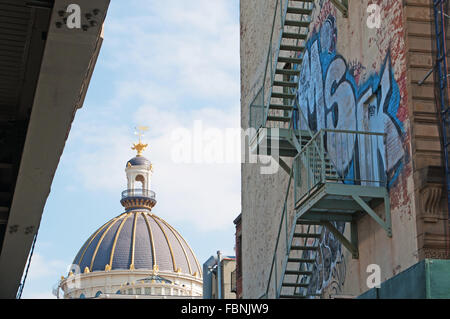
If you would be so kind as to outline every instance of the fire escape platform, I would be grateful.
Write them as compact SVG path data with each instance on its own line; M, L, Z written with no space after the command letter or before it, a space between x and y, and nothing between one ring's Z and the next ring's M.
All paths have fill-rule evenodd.
M250 139L249 147L252 155L275 155L283 157L295 157L300 151L303 146L310 140L310 134L306 131L281 128L263 128L258 129L255 136Z
M386 200L389 196L386 187L380 187L353 185L349 185L338 183L327 183L316 186L311 192L309 196L305 196L296 203L296 214L297 218L321 221L337 221L352 222L355 216L369 208L372 210Z
M352 254L354 258L359 258L356 220L363 215L367 214L373 219L386 231L388 236L392 236L389 196L388 190L384 187L353 185L333 182L324 182L326 183L316 185L309 193L296 202L296 220L309 221L319 224L329 229L333 234ZM340 222L351 223L351 239L347 239L344 235L337 230L333 222ZM381 216L373 210L380 205L384 205L384 216Z

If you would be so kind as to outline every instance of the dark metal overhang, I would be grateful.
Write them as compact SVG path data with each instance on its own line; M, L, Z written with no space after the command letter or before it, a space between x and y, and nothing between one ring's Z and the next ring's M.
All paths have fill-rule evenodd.
M34 237L38 230L44 206L50 191L51 184L77 109L82 105L102 42L102 28L110 0L0 0L0 298L15 298ZM82 23L89 28L70 29L63 23L67 6L73 3L78 4L82 12ZM90 18L96 23L88 21L85 13L94 12L98 13Z

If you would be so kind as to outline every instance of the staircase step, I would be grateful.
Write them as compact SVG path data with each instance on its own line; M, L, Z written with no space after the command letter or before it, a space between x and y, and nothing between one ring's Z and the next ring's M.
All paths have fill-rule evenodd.
M293 287L308 288L309 284L307 283L282 283L282 286L285 287Z
M291 111L293 110L293 106L288 105L274 104L270 104L269 107L269 109L278 110L282 110Z
M288 258L288 262L297 263L315 263L315 259L311 259L297 258Z
M308 28L310 24L310 22L304 21L286 20L285 19L285 24L286 26L290 26L303 27Z
M273 116L268 116L267 119L269 121L286 122L284 123L290 122L291 118L289 117Z
M294 7L288 7L287 9L287 13L299 14L310 15L312 13L312 9L306 9Z
M302 59L300 58L285 57L279 56L278 58L278 62L287 63L300 64L302 63Z
M308 35L308 34L297 33L283 32L282 37L286 39L293 39L306 40Z
M291 250L318 250L319 247L315 246L291 246Z
M294 76L299 76L300 74L300 70L284 69L277 69L276 72L276 74L280 74Z
M320 239L322 235L323 234L313 234L299 233L295 233L294 236L296 238L318 238Z
M272 98L278 98L289 99L293 99L291 100L295 99L296 95L295 94L279 93L272 93Z
M312 271L298 271L290 270L286 270L285 273L285 275L304 275L308 276L312 275Z
M280 50L285 51L290 51L303 52L305 48L306 47L302 46L286 45L282 44L281 46L280 44Z
M297 220L297 224L300 225L315 225L320 226L323 224L321 223L316 221L300 220L301 219Z
M297 88L298 86L298 82L279 81L274 81L273 85L276 86L288 87L293 88Z

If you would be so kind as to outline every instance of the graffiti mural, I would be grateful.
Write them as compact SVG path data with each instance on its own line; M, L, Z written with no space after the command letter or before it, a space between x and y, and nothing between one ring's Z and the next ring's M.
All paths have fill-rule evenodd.
M359 61L353 60L349 62L337 52L338 33L335 19L332 13L325 18L322 14L320 26L316 26L306 45L306 49L302 57L304 61L300 67L299 88L296 101L299 112L297 127L304 130L309 129L313 132L324 129L363 131L386 133L386 137L376 147L376 154L371 161L356 157L351 153L340 153L332 138L327 138L326 148L331 157L339 158L336 169L340 174L344 175L358 167L360 176L363 180L365 172L370 171L379 176L368 176L385 181L388 187L392 187L401 172L406 152L404 148L405 130L403 123L397 116L400 105L400 89L395 79L391 61L390 51L388 51L380 70L364 76L366 69ZM320 249L313 267L313 273L308 290L311 294L324 293L325 289L340 293L345 281L346 267L341 244L327 229L320 241ZM359 148L359 154L365 154L362 144L358 146L356 140L349 140L350 148L354 150ZM344 233L346 223L335 223L336 228ZM305 258L314 258L313 253L305 252ZM367 170L368 166L372 166L372 170Z
M405 153L403 146L403 137L405 130L401 121L396 117L400 103L400 92L393 73L389 51L379 73L374 73L365 81L361 81L361 71L366 68L356 61L349 63L340 55L336 52L337 34L334 16L329 16L324 22L319 32L315 33L307 43L307 49L304 54L300 72L297 100L298 106L304 116L299 117L298 128L303 129L310 128L313 132L325 128L329 129L376 132L385 132L387 136L384 142L377 145L377 153L374 157L375 161L360 160L358 164L360 169L361 179L365 179L364 173L369 171L365 165L373 165L378 167L374 172L380 175L385 173L390 187L395 182L402 167L401 163ZM336 169L341 173L349 171L348 167L357 163L352 163L354 157L352 153L340 154ZM333 143L333 138L328 138L327 150L332 158L337 158L338 146ZM356 146L356 141L349 141L354 144L349 146L353 150ZM377 180L383 176L371 176Z

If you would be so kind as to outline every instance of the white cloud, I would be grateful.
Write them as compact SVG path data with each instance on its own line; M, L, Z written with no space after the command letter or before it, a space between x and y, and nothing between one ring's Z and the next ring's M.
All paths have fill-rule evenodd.
M52 299L56 298L52 293L52 289L57 283L57 278L55 274L65 275L70 264L61 260L53 259L49 259L40 254L35 252L32 257L30 266L26 281L25 282L25 287L22 296L23 299Z
M171 0L173 1L143 1L135 2L139 12L134 16L120 21L114 20L108 21L105 25L105 39L104 46L112 53L105 56L106 62L110 67L123 69L128 65L128 73L140 78L148 78L150 74L157 81L146 81L150 90L166 87L170 89L170 95L181 97L188 95L196 95L203 98L235 98L238 102L239 96L239 25L237 17L233 17L229 0L200 1Z
M54 279L54 275L56 271L60 271L61 275L65 274L69 265L65 262L60 260L53 259L49 260L45 258L41 255L37 253L34 253L32 258L28 275L27 279L33 280L46 278L50 278Z
M158 204L155 209L156 213L160 212L165 217L171 220L190 221L201 230L222 229L230 226L240 207L240 163L220 164L189 163L183 164L177 164L172 156L172 151L174 144L171 132L178 127L185 127L187 131L192 132L192 123L200 119L204 125L204 129L214 128L224 133L227 128L236 128L237 109L234 113L211 109L181 112L181 115L148 106L142 106L135 114L136 122L152 122L151 118L155 117L159 119L152 125L151 136L145 138L149 145L149 151L144 155L152 161L154 168L152 187L157 193ZM76 166L85 188L95 190L118 191L126 188L126 179L124 170L126 161L135 154L130 148L132 137L127 129L119 127L110 129L104 133L104 127L83 126L84 133L79 130L81 143L92 147L95 151L79 154ZM224 153L230 150L224 149Z
M228 128L240 129L239 104L239 23L236 10L232 10L229 0L201 0L195 1L172 0L168 1L130 1L130 8L134 15L124 19L108 19L105 24L105 38L101 63L121 76L107 86L117 88L111 91L111 99L104 102L104 106L96 108L98 115L92 115L82 123L77 124L76 133L71 131L71 139L83 146L77 153L74 166L85 189L119 192L126 187L125 162L135 154L129 149L133 140L132 125L149 125L150 131L144 140L151 146L145 155L154 163L153 189L157 191L158 203L154 211L171 220L190 221L201 230L226 229L240 210L240 164L177 164L171 156L174 143L171 136L174 130L181 127L191 129L195 121L201 121L205 128L214 128L223 132ZM127 112L134 123L125 123L120 116ZM82 111L87 115L90 111L88 105Z

